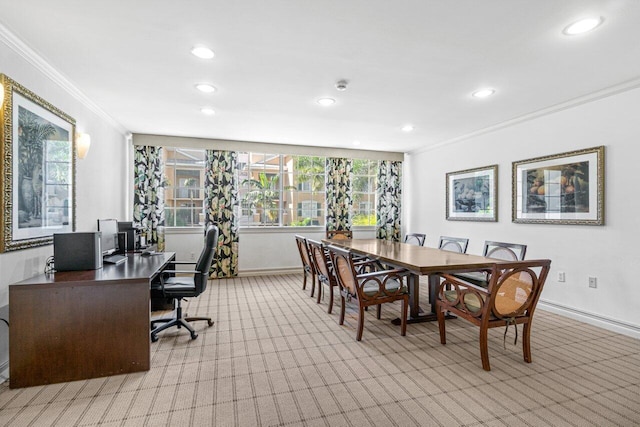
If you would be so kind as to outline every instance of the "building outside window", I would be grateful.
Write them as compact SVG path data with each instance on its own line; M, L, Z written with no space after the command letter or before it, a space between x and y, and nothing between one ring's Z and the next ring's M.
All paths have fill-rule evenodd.
M353 209L352 226L376 226L376 194L377 182L378 162L374 160L358 159L353 159L353 183L352 187L353 197Z
M165 225L171 227L191 227L204 225L204 196L205 150L165 147L164 153L166 185L165 186Z
M238 223L240 227L267 226L324 226L326 213L325 156L300 156L263 153L238 152ZM204 225L204 198L205 150L184 148L165 147L164 154L166 182L165 187L165 225L169 227L198 227ZM376 224L376 198L377 160L353 159L353 215L352 222L354 226L372 226Z
M292 217L287 225L296 226L304 226L325 225L325 219L326 206L325 195L325 158L317 156L291 156L287 158L291 177L290 179L297 191L290 192L291 201L290 208L295 208L292 213Z

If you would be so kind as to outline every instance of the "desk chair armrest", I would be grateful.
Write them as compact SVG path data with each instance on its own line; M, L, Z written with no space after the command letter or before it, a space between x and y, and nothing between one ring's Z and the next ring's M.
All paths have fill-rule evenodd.
M188 274L193 275L201 273L195 270L163 270L162 273L161 277L165 277L170 274Z

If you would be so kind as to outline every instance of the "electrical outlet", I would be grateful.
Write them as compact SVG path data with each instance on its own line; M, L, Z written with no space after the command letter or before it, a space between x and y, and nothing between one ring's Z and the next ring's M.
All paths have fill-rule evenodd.
M193 260L195 259L195 254L196 253L192 252L190 254L190 259Z
M590 288L597 288L597 278L595 277L589 277L588 280L588 284Z
M557 282L565 282L565 272L558 272Z

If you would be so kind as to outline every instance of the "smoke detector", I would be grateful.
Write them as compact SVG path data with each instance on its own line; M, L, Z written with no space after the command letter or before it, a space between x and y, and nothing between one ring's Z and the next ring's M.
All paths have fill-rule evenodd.
M349 83L345 80L341 80L337 82L335 86L338 91L343 91L347 89L347 84Z

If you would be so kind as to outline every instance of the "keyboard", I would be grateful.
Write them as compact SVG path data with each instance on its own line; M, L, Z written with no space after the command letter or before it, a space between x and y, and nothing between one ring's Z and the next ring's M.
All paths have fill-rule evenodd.
M110 255L112 256L107 256L103 258L103 262L105 263L114 264L118 264L122 263L126 261L127 257L122 255Z

